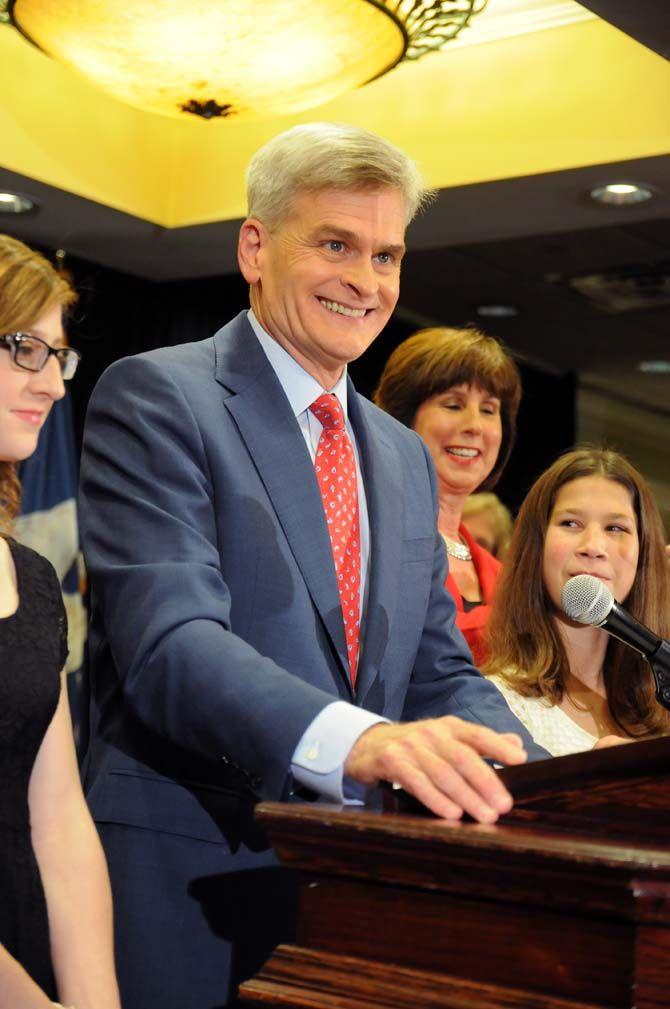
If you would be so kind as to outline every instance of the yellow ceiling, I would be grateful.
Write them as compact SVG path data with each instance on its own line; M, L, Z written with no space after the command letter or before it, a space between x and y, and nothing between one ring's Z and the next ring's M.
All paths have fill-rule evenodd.
M473 25L470 35L415 63L406 63L366 87L299 115L252 122L172 120L122 104L35 49L10 26L0 26L0 161L2 167L167 227L238 218L244 214L244 169L253 151L272 136L295 123L323 119L353 123L373 129L406 149L419 163L430 186L445 187L663 154L670 150L670 64L574 3L551 4L546 0L489 0L478 41ZM550 28L549 12L562 9L561 24Z

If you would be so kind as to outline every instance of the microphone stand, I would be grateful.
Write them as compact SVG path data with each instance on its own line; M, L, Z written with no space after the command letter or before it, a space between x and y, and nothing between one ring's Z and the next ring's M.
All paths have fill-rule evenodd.
M656 698L661 705L668 710L670 710L670 642L661 638L661 643L654 653L650 656L646 656L648 662L651 667L654 678Z
M652 632L648 628L631 618L618 603L614 602L606 618L599 626L604 627L609 633L637 651L644 657L651 667L655 683L655 695L658 703L670 711L670 642Z

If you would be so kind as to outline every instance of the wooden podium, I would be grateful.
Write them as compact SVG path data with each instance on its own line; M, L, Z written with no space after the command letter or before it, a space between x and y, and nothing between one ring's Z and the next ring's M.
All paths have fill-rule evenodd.
M404 807L402 798L390 796L385 809L279 804L261 804L257 814L284 864L299 870L300 902L296 944L279 946L255 978L240 987L243 1005L332 1009L414 1009L418 1007L471 1009L594 1009L598 1007L670 1008L670 737L655 740L536 763L499 772L515 797L515 809L496 826L450 825Z

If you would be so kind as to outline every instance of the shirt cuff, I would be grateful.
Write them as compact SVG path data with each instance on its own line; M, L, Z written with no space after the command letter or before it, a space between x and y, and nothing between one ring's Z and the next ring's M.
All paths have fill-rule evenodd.
M343 701L335 701L324 708L308 727L295 749L291 763L291 771L296 781L325 798L341 803L360 804L364 802L367 788L344 775L344 764L349 753L360 735L373 725L388 722L389 720Z

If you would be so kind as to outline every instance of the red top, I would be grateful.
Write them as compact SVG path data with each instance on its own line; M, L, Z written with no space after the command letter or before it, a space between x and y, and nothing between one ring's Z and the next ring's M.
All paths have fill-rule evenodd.
M498 560L474 540L462 524L459 528L459 533L470 549L477 576L480 584L482 602L473 609L466 612L463 606L463 598L451 573L444 584L453 597L457 607L456 623L463 634L472 652L475 666L480 666L487 656L483 638L484 629L490 614L495 583L502 566Z

